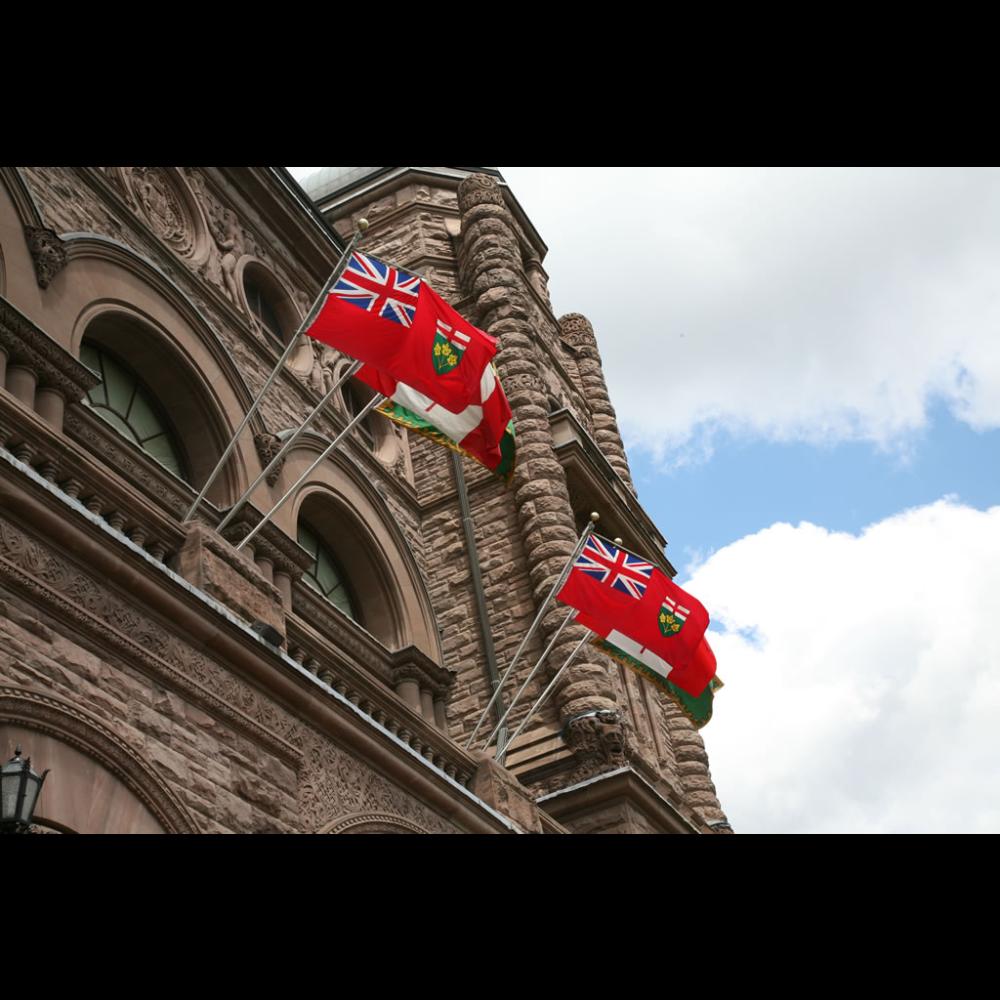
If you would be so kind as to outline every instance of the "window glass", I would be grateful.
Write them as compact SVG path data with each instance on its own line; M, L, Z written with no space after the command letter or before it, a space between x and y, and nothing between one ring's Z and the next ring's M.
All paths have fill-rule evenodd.
M153 396L130 370L103 350L86 343L81 346L81 361L101 377L102 382L83 399L96 414L179 478L187 479L180 451Z
M253 314L264 328L279 341L283 341L281 328L277 315L272 305L259 285L250 278L244 280L244 285L248 303Z
M342 612L353 620L357 620L357 614L346 583L344 573L332 553L320 540L317 534L307 526L300 523L298 529L298 542L308 552L314 556L313 566L303 574L303 580Z

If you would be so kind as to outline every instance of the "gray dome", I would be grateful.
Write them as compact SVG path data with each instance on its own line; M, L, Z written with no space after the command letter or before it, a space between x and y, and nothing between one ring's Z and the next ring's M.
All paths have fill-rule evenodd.
M352 185L367 176L385 168L382 167L323 167L299 180L300 185L313 201L316 202L339 190Z

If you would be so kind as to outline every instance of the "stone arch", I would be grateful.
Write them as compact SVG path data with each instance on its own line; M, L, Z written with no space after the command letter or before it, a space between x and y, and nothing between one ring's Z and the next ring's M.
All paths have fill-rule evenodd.
M128 367L152 394L166 415L183 453L191 486L197 489L206 481L232 434L233 426L221 409L204 372L195 367L183 344L148 315L122 301L106 300L93 303L81 315L74 333L74 352L78 357L84 341L105 350ZM207 497L222 508L241 488L234 465L228 462Z
M35 769L50 769L35 814L48 827L78 832L113 833L136 832L195 833L199 829L179 798L132 748L95 716L51 694L0 685L0 751L7 751L7 743L18 742L32 758Z
M276 519L289 536L295 538L300 517L319 533L343 567L358 602L361 624L388 648L394 650L413 645L438 663L443 657L437 624L423 577L399 523L370 478L361 474L344 454L336 453L313 472ZM284 490L297 480L325 446L324 440L309 436L290 452L275 491Z
M235 277L241 300L240 306L253 321L258 323L246 295L246 284L248 280L255 282L267 296L276 315L280 330L282 343L286 345L295 334L303 317L294 301L293 293L268 265L253 255L243 255L237 263ZM268 331L262 331L266 336Z
M346 815L324 825L315 832L322 834L429 834L430 832L412 821L392 814L375 812L367 813L358 812Z

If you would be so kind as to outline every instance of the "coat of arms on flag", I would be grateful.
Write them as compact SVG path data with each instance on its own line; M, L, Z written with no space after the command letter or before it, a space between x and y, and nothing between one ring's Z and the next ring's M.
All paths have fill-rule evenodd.
M683 627L690 612L688 608L684 607L668 596L665 597L658 616L658 622L661 633L666 637L670 637L679 633Z
M470 341L469 335L438 318L432 351L434 367L438 374L443 374L452 370L458 365L466 348Z

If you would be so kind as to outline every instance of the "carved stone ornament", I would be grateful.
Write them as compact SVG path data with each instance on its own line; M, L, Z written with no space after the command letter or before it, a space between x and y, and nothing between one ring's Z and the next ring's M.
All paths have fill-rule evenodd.
M395 825L405 825L410 832L449 833L459 832L457 827L367 765L315 733L303 739L303 763L298 787L300 816L306 829L328 832L344 832L342 824L377 822L376 815L383 823L390 821Z
M578 351L596 350L596 341L594 331L591 322L581 313L569 313L558 319L562 338Z
M274 458L280 450L283 442L277 435L270 432L264 432L254 435L254 441L258 454L263 466L266 467ZM266 477L267 485L274 486L284 466L285 459L283 458Z
M458 186L458 195L460 211L465 212L473 206L479 204L486 204L503 205L503 195L494 178L484 174L472 174L464 179Z
M573 781L583 780L587 777L624 766L626 762L626 738L619 713L615 711L588 712L567 721L563 731L564 740L573 750L576 763L572 776Z
M180 256L188 256L193 252L195 243L195 230L192 218L176 185L165 169L154 167L135 167L128 171L128 182L140 210L156 233Z
M430 832L417 824L394 815L386 813L360 813L340 818L316 831L322 834L426 834Z
M37 282L44 290L65 265L67 259L65 246L57 234L51 229L29 226L25 226L24 230L28 247L35 269Z

